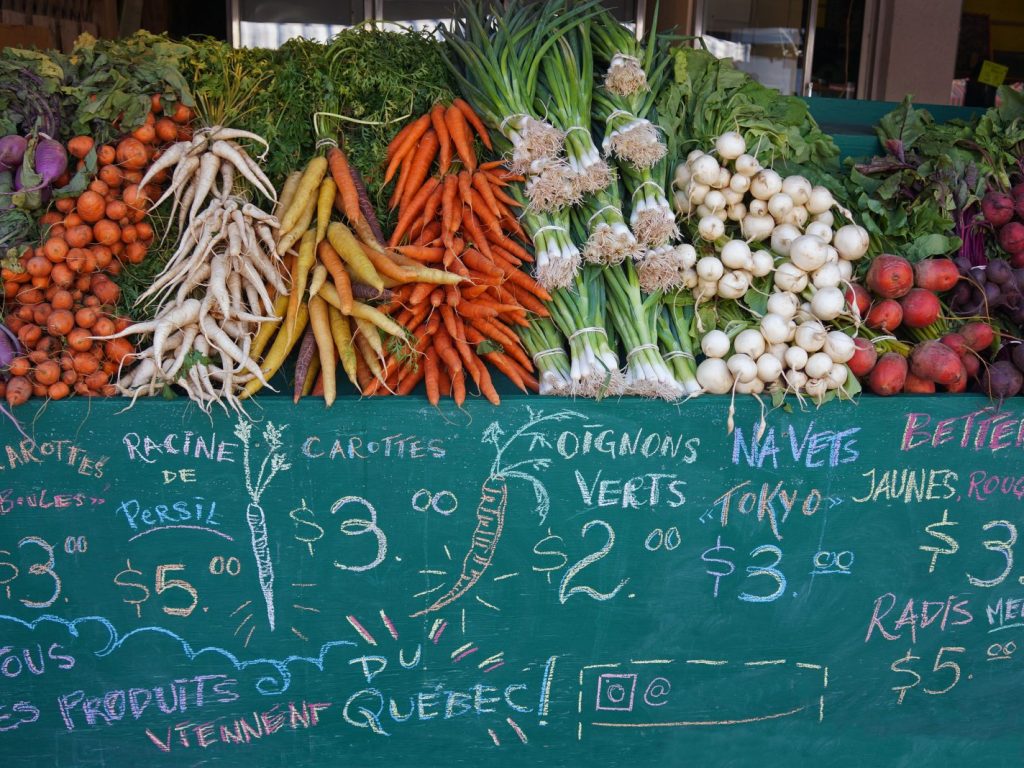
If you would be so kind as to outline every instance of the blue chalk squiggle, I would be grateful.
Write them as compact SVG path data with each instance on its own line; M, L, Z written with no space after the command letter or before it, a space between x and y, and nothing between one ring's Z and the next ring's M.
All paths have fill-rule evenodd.
M295 661L311 664L323 672L327 652L335 647L356 646L354 642L343 640L332 641L322 644L317 656L303 656L291 655L283 659L260 659L241 660L231 652L222 648L210 646L194 650L190 643L175 633L163 627L151 626L134 629L122 636L109 620L100 616L87 616L69 620L50 614L43 615L32 621L26 621L17 617L0 614L0 622L9 622L20 625L33 632L43 621L64 625L71 637L78 638L80 634L79 624L96 623L104 627L108 634L108 643L102 648L94 652L97 657L105 657L117 651L130 638L138 634L151 632L164 635L178 642L187 658L192 661L204 653L217 654L228 660L239 671L255 666L265 664L273 667L280 679L271 675L260 677L256 684L257 691L264 695L280 695L289 689L292 676L288 666Z

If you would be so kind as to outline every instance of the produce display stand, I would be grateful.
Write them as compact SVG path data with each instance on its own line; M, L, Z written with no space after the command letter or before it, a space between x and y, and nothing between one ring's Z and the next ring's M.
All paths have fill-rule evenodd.
M694 762L736 766L1019 766L1021 757L1019 693L1024 682L1024 573L1019 552L1024 516L1024 411L1018 402L962 393L996 339L983 322L946 343L916 337L939 321L908 324L899 340L864 323L843 290L870 244L866 228L833 220L834 192L801 176L783 177L746 152L745 138L717 124L699 152L674 169L641 159L681 126L649 123L653 100L615 101L605 84L590 116L572 88L552 99L552 124L517 112L516 80L460 97L448 83L384 145L337 142L345 117L316 104L316 150L295 153L276 188L251 132L217 120L194 126L188 104L141 91L123 102L140 113L132 136L101 146L86 134L69 139L67 150L104 184L79 188L50 223L83 243L49 258L46 245L32 246L6 266L14 334L27 328L15 419L0 420L0 766L480 766L682 765ZM677 102L679 121L705 119L693 105L720 77L750 110L756 141L779 142L832 169L833 147L796 100L772 113L772 94L706 54L685 50L670 67L647 67ZM157 234L146 220L144 178L160 174L190 209L166 277L150 275L136 293L161 292L157 321L133 326L114 312L122 288L84 266L104 221L112 244L143 261ZM791 239L751 250L738 220L707 213L684 223L704 259L716 263L713 330L701 325L696 249L684 240L668 198L695 185L760 206L768 237L789 226ZM611 18L585 38L566 21L584 5L543 21L629 81L652 54ZM811 112L849 159L879 150L869 127L894 105L810 99ZM943 396L862 394L852 366L861 340L873 356L876 342L916 385L951 390ZM398 173L388 247L348 153L378 151L369 182L381 198L385 166ZM904 296L948 292L961 281L954 261L934 258L920 270L898 263ZM596 217L636 250L581 266L578 248ZM493 37L517 54L537 6L515 4ZM547 88L593 69L564 44L542 68ZM305 398L286 357L295 349L312 390L314 359L339 386ZM551 384L541 360L564 357L564 384L592 398L521 394ZM595 135L615 122L635 140L632 159L598 150ZM194 50L138 37L156 83L169 78L156 45L186 61ZM520 161L522 177L483 154L498 106L509 119L491 130L497 148ZM481 22L451 47L468 60L493 42ZM512 216L512 208L551 180L552 209ZM447 372L445 397L414 378L419 359ZM661 257L678 258L669 294L649 281ZM509 371L516 352L532 379L488 381L480 370ZM233 55L210 44L207 83ZM914 343L953 360L944 370L925 355L905 362ZM726 386L699 376L697 359L720 365ZM945 230L915 259L951 252ZM945 288L924 285L929 267L953 272ZM774 288L792 300L791 313L766 308ZM108 380L132 354L143 361L116 385ZM339 374L361 333L360 367ZM934 109L937 121L972 115L970 110ZM727 275L744 277L744 290L726 296ZM400 245L414 225L429 244ZM741 335L753 334L758 352L741 351ZM795 317L816 334L805 346ZM768 333L771 313L789 335Z

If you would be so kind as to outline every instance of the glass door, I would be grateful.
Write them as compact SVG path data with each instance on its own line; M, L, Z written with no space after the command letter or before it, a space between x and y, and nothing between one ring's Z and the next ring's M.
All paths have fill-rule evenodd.
M817 2L812 0L699 0L694 31L703 38L710 52L716 56L733 60L737 68L749 74L763 85L775 88L785 94L810 95Z

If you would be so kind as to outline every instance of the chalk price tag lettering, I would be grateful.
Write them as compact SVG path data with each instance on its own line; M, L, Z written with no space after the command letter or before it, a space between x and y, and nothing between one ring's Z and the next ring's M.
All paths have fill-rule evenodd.
M997 87L1003 84L1008 73L1008 67L989 60L984 60L978 78L978 82L990 86Z

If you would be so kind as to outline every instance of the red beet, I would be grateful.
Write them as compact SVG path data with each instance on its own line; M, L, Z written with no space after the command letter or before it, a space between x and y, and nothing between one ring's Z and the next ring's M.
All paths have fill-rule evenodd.
M962 376L966 375L959 357L953 350L938 341L928 340L916 345L910 354L910 369L917 376L947 386L954 383Z
M890 352L883 355L871 371L869 379L869 385L874 393L881 396L887 396L900 393L903 389L907 377L908 367L906 358L896 352Z
M872 261L866 279L867 287L877 296L893 299L906 295L913 288L914 271L909 261L902 257L888 254L883 254Z
M969 377L966 369L961 359L959 359L960 371L955 380L945 386L946 391L952 393L961 393L966 391L969 381Z
M999 227L1007 223L1014 217L1014 199L1008 194L994 190L990 190L981 201L982 212L986 221L994 226Z
M905 393L918 394L934 394L937 390L934 382L918 377L912 373L908 373L906 379L903 390Z
M864 287L858 283L850 283L845 293L846 303L852 307L856 306L862 318L867 314L871 301L870 295Z
M980 368L980 360L978 356L971 351L967 351L965 354L961 355L961 360L969 377L972 378L977 378Z
M867 375L874 367L878 359L878 354L872 342L865 338L859 337L854 339L855 351L854 356L847 362L847 366L853 374L859 378Z
M961 357L970 349L965 338L962 334L952 332L946 334L939 339L940 342L949 347Z
M1003 226L999 231L999 244L1006 252L1014 256L1024 253L1024 223L1013 221Z
M866 324L872 328L891 332L900 326L903 321L903 309L899 302L892 299L885 299L874 304L867 313L865 320Z
M938 319L941 311L941 303L934 292L921 288L915 288L899 300L903 310L903 322L905 326L913 328L923 328L929 326Z
M966 341L969 347L976 352L982 352L992 345L995 335L993 328L988 323L980 322L975 322L964 325L959 331Z
M944 258L922 260L914 265L915 284L920 288L928 289L937 293L950 290L956 285L960 276L958 268L953 260Z

